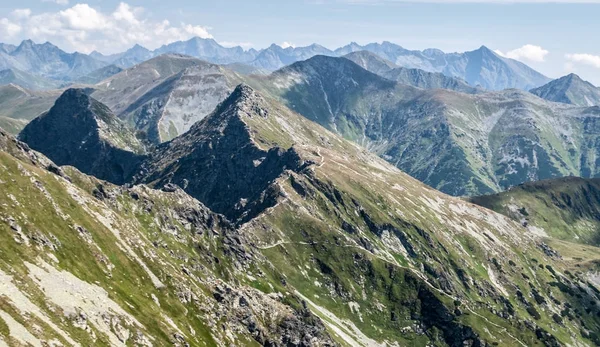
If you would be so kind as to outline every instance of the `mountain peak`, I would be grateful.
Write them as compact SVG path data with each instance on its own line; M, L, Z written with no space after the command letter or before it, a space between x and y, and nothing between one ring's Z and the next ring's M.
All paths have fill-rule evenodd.
M530 90L531 93L547 100L587 107L596 105L600 105L600 90L590 83L582 79L577 74L571 73L570 74L551 81L543 86Z
M143 145L117 117L112 113L108 107L89 96L86 89L70 88L61 95L50 110L30 122L19 135L20 139L25 142L33 149L41 152L59 165L72 165L86 173L92 174L102 179L119 184L123 183L133 175L137 164L142 157L136 153L143 153Z

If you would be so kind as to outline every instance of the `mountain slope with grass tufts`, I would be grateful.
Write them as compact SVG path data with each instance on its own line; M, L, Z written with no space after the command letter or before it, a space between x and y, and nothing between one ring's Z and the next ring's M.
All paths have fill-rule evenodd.
M472 202L504 214L528 227L546 235L564 240L597 246L600 246L600 179L585 179L574 177L563 178L527 183L498 194L471 198Z
M106 258L115 283L101 270L82 274L77 266L93 260L83 257L75 264L65 258L76 254L66 248L57 265L88 283L95 283L114 295L109 298L139 321L139 325L123 319L117 332L130 331L122 336L153 336L157 346L168 340L184 345L245 345L254 342L264 345L316 345L383 346L405 345L474 346L590 345L599 342L599 309L600 293L598 277L600 253L595 247L548 241L501 214L439 192L414 179L377 156L287 108L275 98L240 84L212 113L194 125L190 131L153 149L130 183L134 188L116 187L74 174L72 169L61 169L72 183L93 195L67 187L68 198L59 198L68 179L36 179L53 183L52 199L65 214L83 207L93 221L80 225L89 231L97 219L109 230L92 238ZM0 209L7 216L3 227L17 232L1 244L23 264L19 276L36 281L30 288L46 287L45 296L55 297L46 284L43 270L56 276L50 259L31 260L18 252L30 230L40 230L53 243L68 246L69 219L53 219L49 229L36 218L21 219L22 212L49 214L47 208L19 207L46 201L31 192L27 175L1 177L12 187ZM70 327L67 333L86 339L90 335ZM131 283L143 283L132 294ZM15 265L5 264L6 274ZM354 84L339 84L351 90ZM224 215L216 215L199 204ZM67 307L64 300L53 303ZM12 310L10 316L23 317Z

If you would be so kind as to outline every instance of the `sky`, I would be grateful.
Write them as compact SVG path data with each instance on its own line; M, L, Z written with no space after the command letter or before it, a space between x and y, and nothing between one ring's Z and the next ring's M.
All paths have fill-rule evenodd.
M484 45L500 54L523 62L551 78L555 78L574 72L600 87L600 0L394 0L148 0L143 1L129 0L125 2L109 0L22 0L16 1L0 0L0 42L17 44L24 39L31 39L37 43L49 41L67 51L78 51L86 53L96 50L106 54L123 51L137 43L150 49L178 40L185 40L195 36L214 39L225 46L240 45L245 48L264 48L272 44L300 46L316 43L334 49L353 41L362 44L373 42L390 41L409 49L437 48L447 52L462 52L476 49Z

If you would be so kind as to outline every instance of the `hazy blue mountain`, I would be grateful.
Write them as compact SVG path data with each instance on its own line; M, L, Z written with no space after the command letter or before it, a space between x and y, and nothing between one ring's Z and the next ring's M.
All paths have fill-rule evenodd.
M11 44L0 43L0 52L9 53L9 54L16 49L16 46Z
M7 69L15 69L47 78L63 81L70 81L87 74L106 65L106 63L97 60L85 54L77 53L67 53L48 42L41 44L36 44L30 40L25 40L17 47L8 51L4 50L0 50L0 70Z
M479 86L491 90L500 90L510 88L516 88L524 90L528 90L547 83L549 79L526 65L515 60L501 57L483 45L477 50L461 53L445 53L436 49L429 49L422 51L408 50L398 45L388 42L373 43L363 46L353 43L336 50L337 55L343 55L362 50L369 51L402 67L420 69L432 72L440 72L448 76L462 78L472 86Z
M74 82L86 84L95 84L100 82L112 76L117 74L124 70L116 65L111 64L111 65L106 66L92 72L75 80Z
M170 43L152 51L139 45L134 46L125 52L109 55L93 52L89 55L74 53L68 54L49 43L37 45L28 39L17 47L6 45L0 46L0 69L12 68L54 79L71 81L112 63L122 68L127 68L162 54L171 53L187 55L216 64L243 64L267 71L273 71L295 62L305 60L317 55L340 56L359 51L369 51L401 67L439 73L464 80L472 87L480 87L491 90L514 88L526 90L541 86L550 80L546 77L518 61L501 57L484 46L476 50L463 53L445 53L437 49L427 49L422 51L410 50L389 42L373 43L363 46L353 43L333 51L317 44L304 47L282 47L274 44L267 48L258 51L254 49L246 50L240 47L224 47L214 40L195 37L189 40ZM423 78L420 73L396 72L400 79L414 79ZM444 86L449 84L435 83Z
M386 78L402 84L406 84L425 89L448 89L471 94L483 92L481 88L476 88L471 86L463 80L455 77L450 77L438 72L428 72L420 69L399 67L393 63L371 52L365 51L357 51L346 55L343 57L354 62L365 69Z
M137 44L125 52L118 55L118 59L112 61L112 65L113 64L123 68L127 68L135 65L150 59L157 55L153 52Z
M115 61L121 57L124 53L124 52L113 54L105 55L97 51L94 51L89 54L92 58L107 63L111 63Z
M186 41L180 41L165 45L155 50L153 54L157 55L167 53L174 53L187 55L218 64L241 63L247 63L255 59L258 53L255 49L245 50L239 46L233 47L225 47L216 42L214 39L204 39L196 37Z
M545 85L531 90L530 92L547 100L581 106L595 106L600 105L600 90L589 82L582 80L577 74L571 74L552 81Z
M53 80L18 70L13 68L14 69L7 69L0 71L0 85L4 85L13 84L29 89L34 90L41 90L58 88L61 84L59 81Z
M332 51L322 46L315 44L305 47L290 47L284 48L275 44L273 44L266 49L260 51L255 60L250 63L251 65L268 70L272 71L293 63L299 61L308 59L316 55L322 55L335 56L336 54Z
M267 75L271 73L269 70L264 69L245 64L241 63L230 63L232 64L227 64L223 65L224 67L228 69L236 72L242 75Z

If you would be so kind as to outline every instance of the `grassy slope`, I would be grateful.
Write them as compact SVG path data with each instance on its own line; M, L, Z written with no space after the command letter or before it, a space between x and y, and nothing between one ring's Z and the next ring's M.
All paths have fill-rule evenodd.
M539 241L517 224L492 212L444 195L430 189L352 144L343 141L297 115L275 108L266 120L258 117L244 119L254 131L257 143L273 145L273 134L279 134L275 141L285 147L291 137L300 156L316 163L309 172L291 173L276 182L285 197L277 206L242 228L255 234L264 253L276 268L285 274L285 279L314 304L332 312L340 319L350 321L371 339L420 344L427 340L442 344L452 340L451 331L468 335L469 326L484 340L502 345L534 345L543 343L534 335L549 331L563 344L583 339L582 334L572 338L570 331L579 331L583 325L593 331L600 327L593 309L586 314L589 300L599 300L584 289L571 297L570 287L586 286L586 271L580 271L571 278L560 273L574 264L544 254L538 246ZM568 311L564 305L569 305L577 312L570 321L558 324L551 316ZM328 326L345 330L352 334L346 323L333 320ZM528 329L526 321L534 321L538 328ZM426 332L425 336L414 324L421 325ZM452 317L455 307L463 313ZM430 315L433 306L440 315ZM327 321L327 314L320 315Z
M569 241L600 246L600 179L584 179L573 177L557 179L527 183L513 188L505 192L493 195L477 197L470 199L475 203L486 207L508 216L520 222L524 222L543 229L549 235L556 238Z

